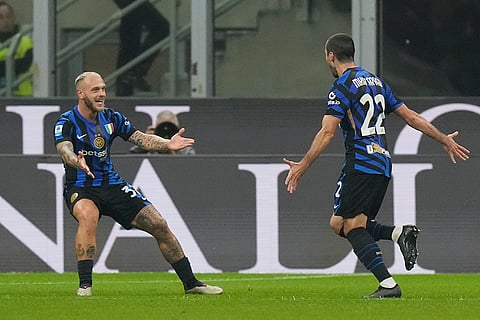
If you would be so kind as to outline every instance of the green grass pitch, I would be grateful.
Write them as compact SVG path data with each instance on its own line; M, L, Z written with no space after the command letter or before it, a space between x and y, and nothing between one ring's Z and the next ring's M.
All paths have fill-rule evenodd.
M75 292L78 280L75 273L5 273L0 275L0 319L130 319L335 319L390 319L480 319L480 274L397 275L393 276L402 287L403 297L399 299L366 300L360 297L375 291L377 284L372 275L270 274L249 274L227 273L197 275L201 280L224 288L224 294L217 296L184 295L181 284L175 274L165 273L140 273L94 274L93 297L76 297Z

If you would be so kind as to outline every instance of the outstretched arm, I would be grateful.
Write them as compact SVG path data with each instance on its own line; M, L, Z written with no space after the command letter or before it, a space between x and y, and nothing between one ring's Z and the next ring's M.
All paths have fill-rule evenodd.
M73 144L69 141L64 141L57 144L56 148L62 159L65 164L71 167L76 168L82 170L89 176L93 179L95 178L94 174L90 170L87 164L83 154L80 150L77 156L74 151Z
M322 128L317 133L308 151L300 162L291 161L284 158L283 161L291 167L285 180L285 184L289 193L293 193L296 189L300 178L310 166L328 146L334 137L337 128L341 120L333 116L325 115L322 121Z
M147 134L137 130L130 136L129 141L145 150L150 151L175 151L180 150L186 147L191 146L195 143L194 139L190 138L182 137L186 129L182 128L170 139L165 139L153 134Z
M469 159L469 150L455 141L454 138L458 136L459 132L457 131L447 135L439 131L436 127L423 117L403 104L403 105L394 112L399 116L410 126L430 137L442 144L445 150L449 155L452 163L456 163L456 158L463 160Z

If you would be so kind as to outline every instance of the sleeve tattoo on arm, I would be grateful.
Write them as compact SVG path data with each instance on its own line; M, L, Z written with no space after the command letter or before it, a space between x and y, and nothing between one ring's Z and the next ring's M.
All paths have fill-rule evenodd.
M68 165L72 167L78 167L78 160L73 148L73 144L69 141L65 141L60 143L57 145L57 150L61 157L64 162Z
M136 131L130 136L129 141L134 144L148 151L164 151L168 150L167 143L169 140L160 137L156 135L146 134L140 131Z

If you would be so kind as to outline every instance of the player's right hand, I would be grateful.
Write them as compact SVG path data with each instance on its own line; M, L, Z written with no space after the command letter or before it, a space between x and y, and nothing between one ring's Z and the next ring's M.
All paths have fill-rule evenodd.
M297 190L296 189L300 178L304 173L305 171L303 167L301 166L299 162L296 162L283 158L284 163L289 164L290 168L289 172L285 180L285 185L287 186L287 190L290 194Z

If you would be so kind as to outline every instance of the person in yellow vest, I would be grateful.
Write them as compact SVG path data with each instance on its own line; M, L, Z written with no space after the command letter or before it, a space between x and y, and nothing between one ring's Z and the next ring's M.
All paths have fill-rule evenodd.
M33 44L31 38L25 34L21 38L14 56L15 64L14 69L16 78L29 71L33 61ZM0 45L19 32L19 26L15 22L15 18L14 11L11 5L4 1L0 1ZM0 50L0 88L4 88L6 84L6 61L9 48L7 47ZM20 83L18 86L14 87L14 95L21 96L32 96L32 80L29 78Z

